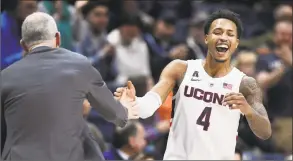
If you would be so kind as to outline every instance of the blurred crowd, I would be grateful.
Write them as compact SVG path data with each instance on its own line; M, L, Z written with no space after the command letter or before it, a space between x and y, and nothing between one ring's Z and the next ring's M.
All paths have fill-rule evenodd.
M263 141L259 139L253 134L244 118L240 121L238 142L235 151L235 159L244 159L248 160L261 159L272 159L283 160L292 158L292 63L292 6L284 1L254 1L250 0L228 1L194 1L188 0L154 1L115 0L77 1L72 0L62 1L55 1L11 0L1 2L2 6L1 15L1 70L22 58L24 53L19 43L21 36L21 25L26 16L36 11L46 12L54 17L61 35L62 43L61 47L71 50L88 57L94 67L98 69L109 88L113 91L118 87L125 86L126 80L131 80L135 86L137 96L143 96L158 80L162 69L171 61L175 59L202 59L206 56L207 50L204 41L203 25L209 14L217 9L224 8L229 9L239 14L243 22L244 28L244 33L237 51L233 56L233 64L248 75L254 77L262 88L265 105L272 123L273 135L269 140ZM166 101L152 117L144 120L132 121L124 128L117 128L112 124L105 121L96 111L92 110L90 105L85 99L84 106L84 116L106 159L113 160L144 160L162 159L168 135L172 104L173 91Z

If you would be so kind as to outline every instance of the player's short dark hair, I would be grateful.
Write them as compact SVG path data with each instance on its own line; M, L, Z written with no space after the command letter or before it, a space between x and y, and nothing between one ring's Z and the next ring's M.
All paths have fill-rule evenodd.
M226 9L222 9L212 13L207 19L204 26L204 33L207 35L210 29L210 27L213 21L218 19L222 18L230 20L235 23L235 24L237 28L237 37L239 40L242 34L243 28L242 23L239 17L239 14L238 14Z
M115 148L119 149L128 144L129 142L129 138L132 136L136 136L137 134L137 122L133 121L130 122L124 127L120 129L116 129L114 133L113 140L113 142L112 143Z

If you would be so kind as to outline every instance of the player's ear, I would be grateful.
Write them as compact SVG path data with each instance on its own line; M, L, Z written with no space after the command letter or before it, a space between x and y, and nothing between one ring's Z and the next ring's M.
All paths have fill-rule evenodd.
M20 43L20 44L24 51L27 52L29 51L29 49L23 40L21 38Z
M55 35L56 40L55 38L56 44L56 46L57 48L61 46L61 36L60 32L57 32Z
M206 33L205 38L205 44L207 44L208 40L208 35Z
M238 48L239 43L239 39L237 39L236 42L236 48Z

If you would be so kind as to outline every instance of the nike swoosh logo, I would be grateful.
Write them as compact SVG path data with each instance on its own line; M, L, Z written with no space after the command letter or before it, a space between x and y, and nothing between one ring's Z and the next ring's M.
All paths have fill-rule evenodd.
M202 81L199 79L191 79L191 81Z

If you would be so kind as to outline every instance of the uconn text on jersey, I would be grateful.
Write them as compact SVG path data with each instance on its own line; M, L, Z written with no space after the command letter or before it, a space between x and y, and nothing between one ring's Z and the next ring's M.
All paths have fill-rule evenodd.
M199 88L191 87L187 85L185 85L184 92L184 96L188 97L192 97L198 100L201 100L207 103L209 103L211 102L215 104L222 105L223 99L224 99L224 95L222 94L215 93L207 91L205 91Z

